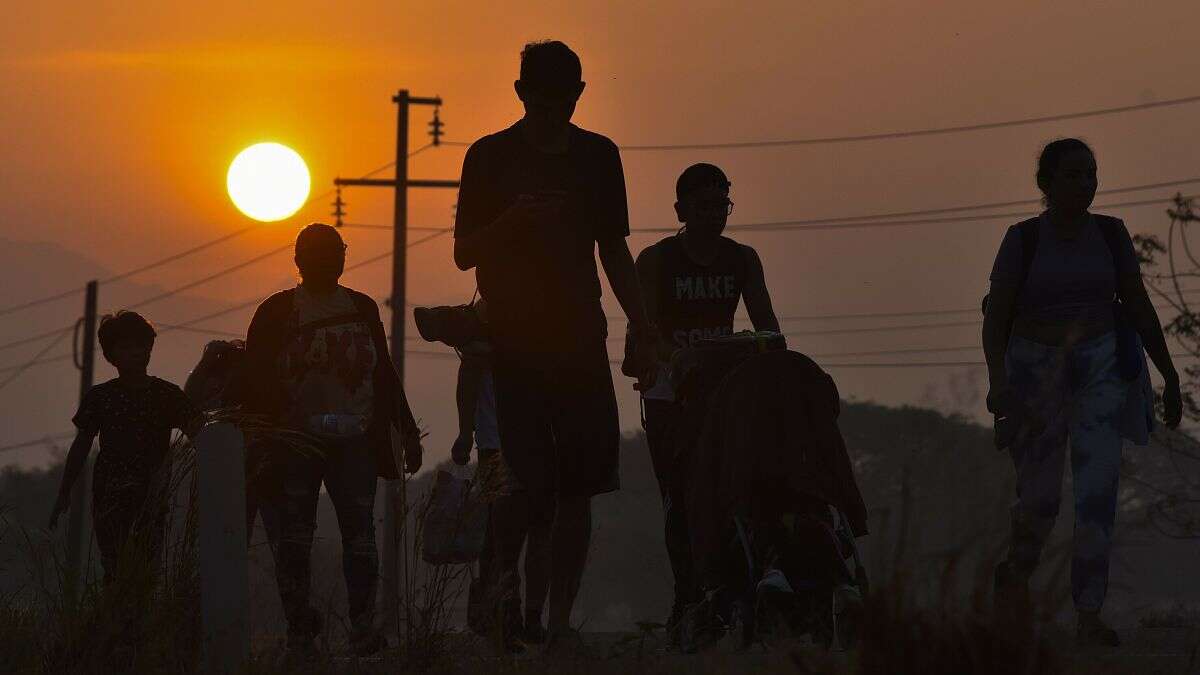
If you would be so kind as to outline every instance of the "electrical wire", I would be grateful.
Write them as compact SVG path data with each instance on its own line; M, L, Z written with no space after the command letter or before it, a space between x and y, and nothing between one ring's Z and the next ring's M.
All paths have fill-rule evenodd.
M36 364L54 347L69 335L73 333L73 327L59 332L55 338L47 343L43 348L28 361L17 367L2 381L0 381L0 390L2 390L18 378L31 367Z
M1200 96L1190 96L1168 100L1066 113L1013 119L994 122L864 134L770 140L706 143L619 145L621 151L666 151L761 148L837 144L910 138L997 129L1079 119L1189 104L1200 101ZM462 147L472 145L464 141L442 141L442 145Z

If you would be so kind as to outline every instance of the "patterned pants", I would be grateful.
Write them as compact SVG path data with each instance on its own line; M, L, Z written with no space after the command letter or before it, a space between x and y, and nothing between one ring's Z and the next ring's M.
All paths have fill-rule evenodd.
M1069 440L1075 504L1075 521L1071 572L1073 604L1081 611L1099 611L1106 597L1122 444L1117 422L1129 388L1117 371L1115 336L1111 333L1065 349L1043 345L1013 335L1007 353L1008 380L1028 406L1040 414L1047 427L1041 435L1021 433L1011 449L1017 477L1017 499L1012 509L1012 543L1008 559L1009 567L1021 574L1030 574L1036 566L1060 508L1064 468Z
M294 456L288 459L282 479L281 537L276 555L276 575L290 633L306 634L313 629L313 610L309 605L311 582L311 555L320 487L323 481L335 510L343 547L342 560L348 598L350 621L355 628L368 628L372 625L379 568L373 513L376 491L376 466L374 454L366 440L330 443L326 450L327 454L321 458Z

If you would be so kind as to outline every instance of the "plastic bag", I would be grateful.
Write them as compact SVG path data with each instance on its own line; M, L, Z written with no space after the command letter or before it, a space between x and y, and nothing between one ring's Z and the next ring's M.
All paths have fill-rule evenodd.
M430 504L423 524L422 559L429 564L465 564L477 560L483 550L487 523L486 507L472 488L472 482L466 476L443 469L437 469Z

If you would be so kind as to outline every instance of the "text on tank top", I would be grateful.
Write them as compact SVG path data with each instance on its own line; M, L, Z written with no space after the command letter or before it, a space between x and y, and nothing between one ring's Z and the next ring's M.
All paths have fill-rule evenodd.
M732 335L734 317L746 280L746 261L740 245L725 237L720 238L718 254L709 265L695 263L687 254L679 235L665 240L661 243L658 303L658 323L659 339L676 348L687 347L702 339Z

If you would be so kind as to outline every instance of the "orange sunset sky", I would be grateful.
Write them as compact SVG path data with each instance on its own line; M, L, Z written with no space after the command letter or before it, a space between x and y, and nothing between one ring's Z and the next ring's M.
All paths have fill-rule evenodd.
M319 197L337 176L359 176L394 158L396 89L443 97L447 139L467 142L516 120L520 107L512 91L521 45L530 39L562 38L581 55L587 87L575 121L624 145L728 142L858 134L991 122L1200 96L1199 4L1191 0L1152 2L708 2L261 2L7 2L0 38L0 308L80 286L235 231L250 223L225 196L225 173L236 152L259 140L287 143L306 159ZM672 227L673 182L684 166L701 159L722 165L733 180L734 224L920 210L1037 197L1032 166L1042 143L1061 135L1080 135L1095 146L1103 189L1200 177L1200 103L1077 120L898 140L782 148L623 153L633 227ZM1015 218L904 227L740 234L760 251L780 316L960 309L978 306L998 241ZM172 264L100 289L102 310L128 305L282 246L303 223L328 217L330 197L323 196L296 215ZM813 331L976 320L975 313L945 317L787 320L793 348L813 354L978 345L977 326L813 335ZM830 368L846 397L980 412L980 369L935 367L903 369ZM79 384L69 360L34 366L0 389L0 446L69 431ZM180 322L258 297L295 281L286 253L143 308L152 321ZM423 357L409 360L407 385L414 409L430 428L430 456L444 458L453 439L453 360ZM409 302L456 303L469 299L475 280L453 267L449 237L411 250ZM0 344L68 325L79 316L83 295L0 317ZM151 371L181 384L208 336L174 331L160 338ZM348 223L391 223L391 194L383 189L347 190ZM452 225L453 190L412 192L410 224L437 227ZM463 148L443 146L412 158L413 177L457 178ZM1165 232L1164 205L1109 209L1135 232ZM389 232L346 229L351 263L389 250ZM902 356L823 357L824 362L979 361L980 350ZM350 272L343 282L382 299L389 290L387 261ZM0 368L18 367L47 345L42 341L0 351ZM45 446L0 453L0 463L40 464L52 455ZM636 399L627 380L617 379L624 428L637 427ZM245 309L198 325L217 331L242 332L251 313ZM414 108L410 144L423 145L430 108ZM1097 198L1097 203L1171 196L1172 188ZM654 239L636 232L629 242L635 254ZM70 354L70 336L45 354ZM608 294L609 314L621 314ZM113 376L105 364L97 381Z

